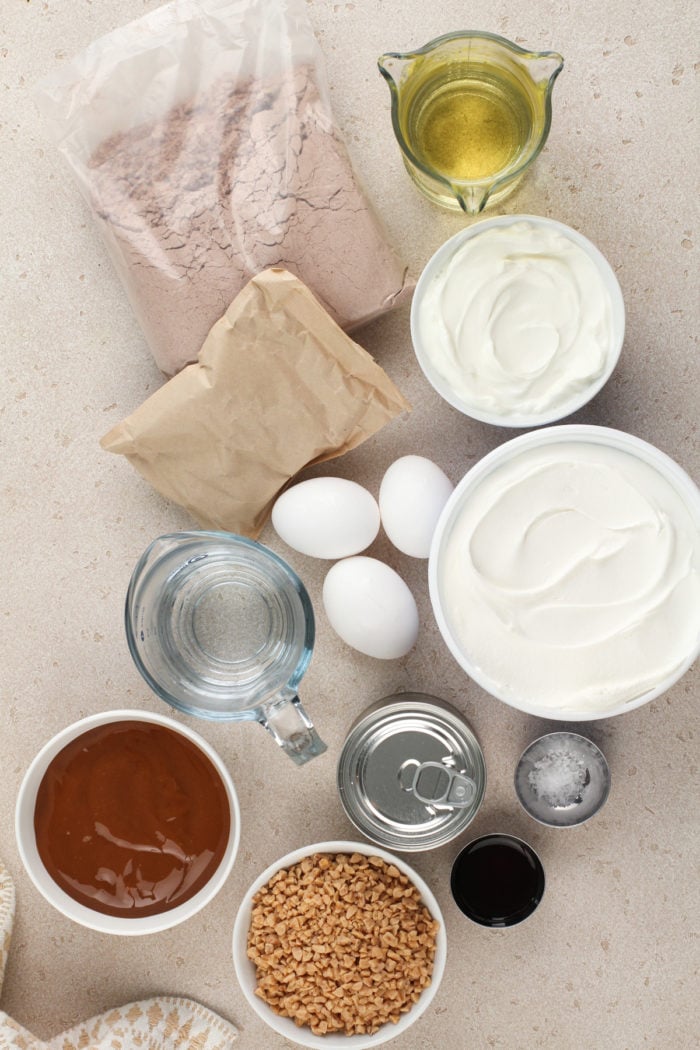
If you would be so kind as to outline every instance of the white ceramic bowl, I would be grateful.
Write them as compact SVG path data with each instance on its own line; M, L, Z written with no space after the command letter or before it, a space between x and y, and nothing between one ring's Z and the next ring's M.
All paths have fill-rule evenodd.
M437 991L443 974L446 957L446 937L444 920L437 901L425 882L410 866L396 856L376 846L360 842L340 840L318 843L295 850L272 864L257 878L243 898L236 917L233 934L233 960L237 977L246 999L255 1012L275 1031L294 1043L317 1050L367 1050L395 1038L405 1032L427 1008ZM297 1026L291 1019L278 1015L261 999L254 994L257 983L254 964L247 958L247 939L251 918L253 897L270 879L276 872L289 867L316 853L356 853L379 857L389 864L393 864L410 879L420 893L423 902L439 925L436 937L436 951L431 983L412 1007L396 1024L388 1022L372 1035L346 1035L342 1033L315 1035L309 1028Z
M700 654L700 636L676 671L658 681L655 686L631 700L615 703L606 709L596 709L580 706L553 707L508 695L475 664L468 650L453 631L443 603L441 587L441 563L453 529L462 509L483 481L496 469L527 450L561 442L592 443L610 447L631 454L650 466L670 484L682 500L692 519L700 532L700 492L692 480L675 461L647 442L621 431L605 427L572 424L547 428L516 437L499 446L475 464L456 487L442 512L433 536L429 564L429 587L433 611L442 637L455 658L468 675L490 694L517 709L542 718L566 721L587 721L615 716L640 707L662 694L681 678Z
M480 221L459 232L444 243L429 260L420 276L413 295L411 311L411 335L416 358L427 380L446 402L466 415L479 421L503 427L524 428L543 426L560 420L580 409L598 393L609 379L618 361L624 340L625 324L624 303L619 283L610 265L596 246L580 233L560 222L542 216L526 215L503 215ZM509 226L519 222L525 222L560 233L582 249L595 265L610 298L612 313L613 340L604 371L572 397L540 413L520 414L491 412L471 404L462 397L436 368L427 351L421 334L419 317L426 291L435 276L445 269L453 255L469 240L490 228Z
M240 817L238 799L232 779L222 760L204 738L169 717L140 710L114 710L89 716L65 728L44 745L29 766L19 789L15 814L15 830L20 857L33 883L46 900L65 916L86 927L105 933L120 935L141 935L166 930L193 916L215 897L224 884L232 868L238 848L240 833ZM136 918L124 918L95 911L73 899L55 882L46 869L37 850L34 828L34 812L38 790L49 763L67 744L86 731L105 724L122 720L141 721L164 726L184 736L203 751L216 768L224 785L230 806L230 832L226 850L218 867L200 891L179 906L155 915Z

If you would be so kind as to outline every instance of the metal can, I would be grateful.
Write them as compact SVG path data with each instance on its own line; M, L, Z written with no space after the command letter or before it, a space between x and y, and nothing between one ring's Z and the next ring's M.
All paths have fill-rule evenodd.
M368 707L351 727L341 752L337 772L337 784L342 804L348 817L361 833L380 845L402 851L420 851L434 848L449 842L466 828L477 812L485 792L486 774L483 752L474 733L459 712L445 701L424 693L407 692L385 698Z

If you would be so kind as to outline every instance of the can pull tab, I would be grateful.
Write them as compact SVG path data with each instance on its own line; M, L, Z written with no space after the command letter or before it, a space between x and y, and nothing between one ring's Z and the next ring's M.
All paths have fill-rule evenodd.
M427 805L446 808L462 808L472 804L476 794L476 783L464 774L447 768L442 763L435 761L426 761L422 763L407 763L402 771L405 789L411 791L416 798Z

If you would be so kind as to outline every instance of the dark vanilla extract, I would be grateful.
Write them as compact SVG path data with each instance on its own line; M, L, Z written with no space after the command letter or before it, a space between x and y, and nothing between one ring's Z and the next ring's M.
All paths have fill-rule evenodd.
M544 873L538 857L528 845L515 837L504 835L489 835L476 840L465 847L456 859L452 869L451 886L454 899L462 912L479 924L492 927L507 927L522 921L535 910L544 893Z

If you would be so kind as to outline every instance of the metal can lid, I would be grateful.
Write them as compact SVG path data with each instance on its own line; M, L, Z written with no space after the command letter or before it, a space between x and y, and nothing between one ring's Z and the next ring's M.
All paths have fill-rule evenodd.
M352 726L340 755L337 774L338 791L347 816L366 837L382 845L405 851L416 851L434 848L451 840L471 822L481 803L485 788L485 764L482 750L474 733L458 711L444 701L426 694L410 692L389 697L370 706Z

